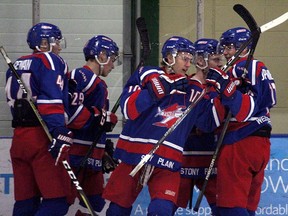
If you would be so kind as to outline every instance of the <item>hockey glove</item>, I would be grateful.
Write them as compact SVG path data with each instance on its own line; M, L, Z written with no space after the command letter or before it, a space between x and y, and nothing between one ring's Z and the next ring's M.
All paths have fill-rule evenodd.
M236 86L235 84L224 71L220 70L221 69L210 68L208 73L206 79L207 84L210 85L214 86L217 91L222 95L222 98L231 99L236 90Z
M57 166L59 162L63 162L62 161L67 159L68 157L68 151L69 151L72 144L73 144L73 140L72 137L73 135L71 131L64 127L55 128L52 134L53 139L49 146L49 151L54 159L56 159L55 166Z
M186 94L186 89L188 86L188 81L185 76L179 75L163 75L157 76L151 76L147 82L147 88L150 94L154 100L158 100L162 98L167 95L172 94L178 93L182 94Z
M109 173L115 169L119 163L119 161L117 159L113 158L114 151L114 149L115 151L113 142L109 139L107 139L106 142L105 148L105 152L102 158L102 172L105 173Z
M102 126L106 132L111 132L117 123L118 122L118 118L117 115L109 111L107 111L104 109L99 109L96 107L91 107L90 110L93 114L98 125Z

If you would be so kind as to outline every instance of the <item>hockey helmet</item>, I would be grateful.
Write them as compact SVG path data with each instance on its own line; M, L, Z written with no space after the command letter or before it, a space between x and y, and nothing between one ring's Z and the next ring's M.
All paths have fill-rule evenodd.
M233 44L235 47L235 49L239 49L243 43L245 43L251 36L251 32L247 29L243 27L238 27L227 30L223 33L220 38L220 42L221 46L225 46ZM249 50L251 47L251 42L248 46Z
M113 54L117 59L119 56L119 49L116 43L110 38L106 36L102 35L98 35L93 37L84 45L83 51L85 58L86 61L91 58L94 59L102 52L105 51L107 57L111 57Z
M195 50L195 54L197 55L201 55L205 57L203 58L208 58L209 55L221 54L223 51L221 48L219 43L218 40L214 39L207 38L203 38L198 40L194 43Z
M185 38L178 36L172 36L174 37L170 37L164 44L162 48L162 58L164 59L166 58L168 53L171 53L175 58L177 54L179 52L187 52L193 55L194 53L194 48L193 43L189 40Z
M55 25L48 23L46 23L42 22L35 25L30 29L27 35L27 42L30 48L34 50L37 49L38 49L39 51L42 40L43 39L47 39L48 43L52 45L58 40L59 41L65 40L62 36L61 30ZM61 44L63 49L64 47L65 49L66 43L65 42Z

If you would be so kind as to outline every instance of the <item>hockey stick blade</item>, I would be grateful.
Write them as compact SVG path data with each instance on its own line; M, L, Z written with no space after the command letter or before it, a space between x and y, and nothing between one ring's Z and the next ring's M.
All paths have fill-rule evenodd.
M251 15L249 11L242 5L240 4L236 4L233 8L241 17L246 23L251 31L257 30L255 28L254 30L254 26L253 22L256 23L254 19ZM285 13L277 18L259 27L260 29L260 33L262 33L279 25L287 21L288 17L288 12Z
M140 68L140 67L144 65L145 60L147 60L151 52L151 49L149 37L148 30L146 26L145 18L141 17L140 17L136 19L136 25L138 32L140 36L140 40L142 47L142 54L141 59L139 63L136 68L136 70ZM121 95L120 95L112 109L111 112L116 113L119 107L121 98Z
M247 69L254 54L259 38L260 38L261 30L258 25L251 13L242 5L240 4L235 4L233 8L236 13L243 19L249 28L251 32L252 35L251 36L253 39L250 49L248 57L246 61L245 68L244 72L245 71L244 75L248 74L247 73Z
M144 17L140 17L136 19L136 26L138 30L140 37L140 39L143 51L142 54L143 56L141 57L145 60L149 57L151 50L150 40L149 37L148 30L146 26L145 18Z
M285 22L286 20L287 22L288 16L288 12L285 13L279 17L265 24L260 27L262 33L281 24Z
M251 32L258 31L258 25L254 18L251 14L244 6L240 4L237 4L233 6L234 11L238 13L238 14L245 22L249 28Z

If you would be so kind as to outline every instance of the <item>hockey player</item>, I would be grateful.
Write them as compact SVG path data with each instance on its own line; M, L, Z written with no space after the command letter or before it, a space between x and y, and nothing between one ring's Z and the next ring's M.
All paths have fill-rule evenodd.
M26 87L29 93L24 94L17 81L13 72L9 69L6 74L6 84L5 89L8 105L10 106L13 119L12 124L14 131L10 152L11 156L14 178L14 184L15 202L13 210L13 216L47 215L62 216L68 212L69 204L72 200L68 200L71 190L71 182L69 177L61 162L64 159L68 159L68 151L72 142L72 132L66 128L65 124L64 109L68 103L67 80L66 75L68 68L64 60L58 55L63 47L61 45L64 39L59 28L53 24L47 23L38 23L29 30L27 37L27 42L33 53L19 58L15 61L14 66ZM29 99L33 101L40 115L46 124L53 139L52 144L49 140L34 112L28 102Z
M203 183L215 149L214 133L207 133L203 132L197 127L194 126L184 146L182 166L180 171L181 177L177 206L184 208L186 208L189 200L192 201L192 193L194 186L197 186L201 191ZM190 78L196 81L206 89L206 78L209 68L221 68L223 65L223 58L222 51L217 40L208 38L201 38L194 43L195 51L195 61L196 73ZM205 196L212 210L213 215L216 215L216 178L217 168L214 168L205 191ZM215 98L218 94L213 87L209 87L206 98Z
M72 130L74 135L74 143L70 151L70 161L72 167L78 175L79 180L94 210L100 213L106 202L101 198L104 184L104 180L102 170L108 173L114 169L116 164L111 157L113 153L113 143L109 142L105 146L106 136L106 132L111 132L118 120L117 116L109 111L109 106L108 91L106 83L101 77L107 77L118 61L119 53L119 49L116 43L109 37L102 35L98 35L91 38L84 46L83 51L86 63L83 67L77 68L70 73L69 88L69 92L71 96L70 107L69 107L71 117L69 121L69 126ZM100 139L91 153L83 168L82 165L84 158L98 133L101 133L101 127L105 127ZM76 216L84 215L79 209ZM109 154L104 154L105 149ZM85 207L84 203L80 202L83 207Z
M148 215L172 215L174 210L177 199L180 180L180 170L182 159L182 153L185 141L188 135L196 121L201 124L200 128L204 130L213 130L224 116L224 110L219 101L210 102L210 100L203 100L191 111L167 138L143 168L132 178L129 174L141 159L141 157L149 152L153 146L175 122L192 101L193 102L203 91L203 87L198 81L192 80L187 81L186 73L190 67L193 60L193 54L194 50L192 42L182 37L173 36L164 43L162 50L163 68L149 66L141 68L133 73L124 88L120 104L121 104L122 112L127 120L118 140L114 156L122 161L113 172L104 190L103 197L111 202L105 215L111 216L118 215L130 215L133 203L142 189L144 185L148 185L151 201L148 208ZM220 112L215 114L213 119L212 108L215 105Z
M246 60L249 53L250 45L243 52L240 58L233 66L228 75L233 79L237 80L237 90L235 91L233 85L227 86L228 76L218 71L209 72L206 81L217 88L219 92L223 92L223 89L229 89L231 96L227 97L222 95L222 103L228 107L232 111L232 116L222 146L218 159L217 174L217 204L218 210L221 216L247 216L254 216L260 199L261 187L264 177L264 170L269 159L270 155L270 135L271 129L270 110L276 103L276 90L274 80L264 63L255 59L250 62L246 73ZM243 43L251 37L250 31L242 27L238 27L227 30L223 33L220 39L220 43L224 46L224 54L227 60L231 58Z

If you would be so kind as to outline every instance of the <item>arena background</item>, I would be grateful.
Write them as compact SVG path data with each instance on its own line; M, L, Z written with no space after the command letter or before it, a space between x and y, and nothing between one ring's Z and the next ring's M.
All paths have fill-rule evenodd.
M194 41L202 37L219 38L222 32L229 28L246 25L242 19L233 11L233 5L237 3L243 4L252 14L260 26L266 23L288 11L288 0L238 0L110 0L31 0L0 0L0 45L3 45L12 61L21 56L31 52L26 44L26 34L30 27L37 22L50 22L59 26L67 41L67 49L63 50L61 55L68 63L70 69L81 66L85 63L82 52L82 48L88 39L97 34L103 34L113 38L117 43L123 56L123 64L117 67L106 80L110 91L111 106L113 106L120 95L123 85L138 64L141 54L141 49L138 32L135 28L135 19L141 15L145 18L151 42L152 51L149 58L145 63L153 65L159 64L161 57L159 48L168 37L175 35L186 37ZM271 115L273 127L271 160L266 169L265 180L263 184L261 202L257 211L257 215L288 215L288 204L287 200L288 180L287 172L288 168L287 157L288 131L287 127L288 115L288 102L286 94L288 80L285 66L287 61L288 51L288 21L262 34L255 52L255 57L265 62L276 82L278 103L276 107L272 109ZM0 56L0 192L0 216L11 215L11 210L13 206L13 177L9 153L13 131L11 127L11 116L7 105L4 91L5 81L5 73L8 67L4 60ZM150 198L146 188L134 204L133 215L146 215L146 209ZM120 108L117 112L120 120L111 136L115 142L122 128L122 120ZM204 199L199 215L209 215L209 209ZM178 215L198 215L187 209L179 212ZM75 205L68 214L73 216L73 211L79 207ZM198 194L195 189L193 198L195 203Z

